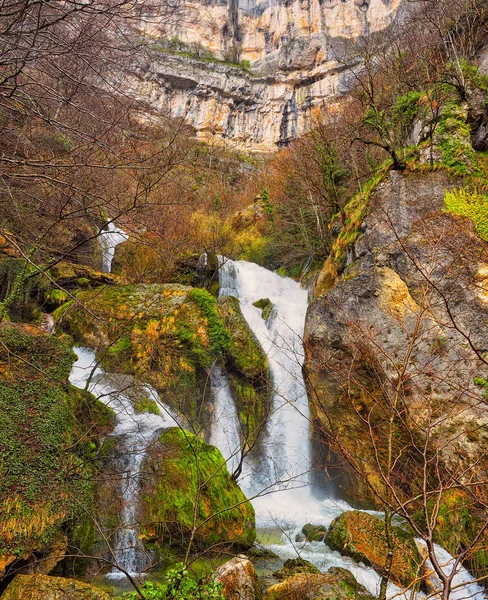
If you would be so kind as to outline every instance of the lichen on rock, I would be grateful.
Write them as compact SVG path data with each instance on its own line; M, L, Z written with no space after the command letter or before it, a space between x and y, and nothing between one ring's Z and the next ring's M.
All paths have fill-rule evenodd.
M2 596L2 600L109 600L110 596L103 591L91 585L72 579L61 577L54 577L43 575L17 575L7 588Z

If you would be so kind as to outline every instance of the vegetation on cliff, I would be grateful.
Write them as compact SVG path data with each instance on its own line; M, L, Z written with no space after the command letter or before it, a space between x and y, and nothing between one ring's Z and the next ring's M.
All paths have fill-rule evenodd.
M86 540L81 539L83 527L93 508L95 467L93 460L97 442L112 426L112 412L89 394L71 387L67 382L74 356L71 348L72 342L68 336L54 337L32 326L2 323L0 327L0 410L2 425L0 440L0 472L2 479L0 502L1 528L0 567L3 572L8 565L20 560L23 565L53 555L43 564L41 560L37 568L49 571L63 557L67 547L60 542L68 531L70 545L81 550Z

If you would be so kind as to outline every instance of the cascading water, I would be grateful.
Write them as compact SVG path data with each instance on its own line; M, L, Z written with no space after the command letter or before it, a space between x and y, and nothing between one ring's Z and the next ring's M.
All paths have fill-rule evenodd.
M220 257L220 295L232 295L239 299L242 313L267 355L273 384L273 405L263 442L264 452L260 457L249 455L245 458L239 483L255 507L258 526L265 527L273 524L283 530L282 543L268 546L283 559L295 558L298 551L302 558L310 561L323 571L333 566L343 567L351 571L359 582L375 595L379 592L380 577L376 572L334 552L321 542L296 542L296 536L303 525L308 522L329 526L334 518L351 507L344 502L326 497L319 498L313 490L310 475L311 462L309 410L305 385L302 374L304 354L302 340L308 301L307 292L295 281L282 277L255 264L243 261L233 261ZM225 454L229 452L228 441L232 440L230 450L235 451L239 434L239 424L234 407L228 415L236 414L234 424L228 418L215 421L211 439ZM458 600L465 599L485 600L485 593L462 566L454 577L451 598ZM274 305L271 317L265 323L260 312L252 303L267 297ZM449 562L454 559L439 546L436 553L440 563L450 572ZM391 583L388 588L388 597L412 598ZM232 407L230 389L220 382L221 389L227 390L221 402ZM415 598L420 599L424 595L419 593ZM214 428L225 428L221 432Z
M121 476L121 490L122 500L121 519L122 525L116 537L114 546L115 562L121 569L132 574L138 574L148 566L149 558L139 542L137 529L141 466L147 452L147 448L161 429L177 425L176 421L170 410L160 402L156 391L148 385L138 389L151 400L155 401L160 409L160 415L136 412L130 395L135 388L135 381L131 376L121 375L108 375L99 367L93 349L77 347L75 349L78 358L74 364L69 378L71 383L78 388L87 389L115 412L116 426L111 435L118 439L118 458L114 467ZM114 577L125 577L115 566L110 575Z
M110 273L111 272L112 264L115 253L115 249L117 245L127 240L128 236L123 230L114 225L114 223L109 223L106 229L100 230L99 238L102 254L102 271Z
M212 427L210 439L210 443L220 449L229 469L230 473L233 473L239 465L240 459L241 443L237 410L233 399L228 380L220 366L216 364L212 368L210 373L211 391L214 398L214 411Z

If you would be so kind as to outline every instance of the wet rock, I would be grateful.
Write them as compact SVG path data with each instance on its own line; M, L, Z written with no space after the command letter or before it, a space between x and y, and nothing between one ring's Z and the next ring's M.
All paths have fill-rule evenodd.
M221 453L216 447L204 443L187 431L174 427L163 431L156 442L149 447L148 456L142 467L141 508L141 533L146 542L163 546L186 547L194 527L197 526L192 542L198 548L236 547L245 548L252 546L256 538L254 509L239 487L230 476ZM195 512L195 501L199 504Z
M223 585L224 596L226 600L258 600L262 597L261 588L256 572L252 563L243 555L239 555L225 563L215 571L215 579Z
M283 579L299 574L317 574L321 571L310 562L299 557L300 558L286 560L282 569L273 573L273 576L279 579Z
M380 572L384 572L389 549L386 541L385 526L383 521L367 513L356 511L348 511L333 520L324 541L332 550L336 550L358 561L372 566ZM419 576L422 561L412 534L408 533L398 526L394 526L392 536L393 562L391 572L391 578L393 582L402 587L408 587Z
M323 541L327 531L327 527L322 525L317 525L307 524L302 528L302 532L306 540L310 542L315 541Z
M17 575L9 585L2 596L2 600L109 600L109 595L93 586L72 579L57 577L53 577L42 575Z
M373 600L374 597L368 593L366 589L358 583L352 573L342 568L332 568L325 574L313 574L309 573L297 574L267 589L263 600Z
M269 317L271 314L273 308L273 304L272 303L268 298L264 298L257 301L252 304L261 310L263 312L261 314L262 318L266 321Z
M247 556L252 559L279 559L278 555L267 548L258 544L256 544L246 551Z

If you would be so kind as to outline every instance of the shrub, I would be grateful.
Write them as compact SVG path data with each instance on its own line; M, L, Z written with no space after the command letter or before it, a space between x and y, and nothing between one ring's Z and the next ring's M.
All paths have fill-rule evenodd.
M469 189L464 188L446 192L445 203L447 211L457 215L467 217L473 221L477 233L483 240L488 241L488 196L481 194L474 190L470 191Z

